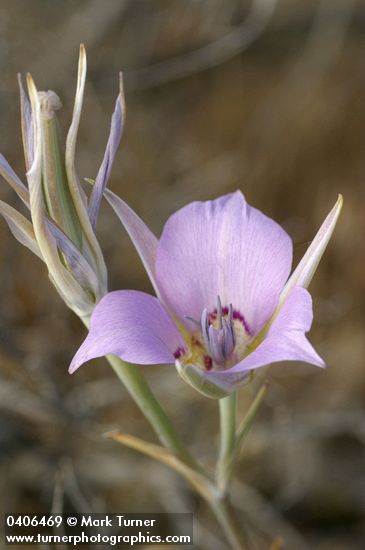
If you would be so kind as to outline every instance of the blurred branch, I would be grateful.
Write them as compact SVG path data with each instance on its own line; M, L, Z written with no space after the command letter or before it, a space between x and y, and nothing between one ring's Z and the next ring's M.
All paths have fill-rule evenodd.
M260 156L260 162L257 168L257 177L271 170L267 164L275 160L275 164L278 154L277 148L282 146L282 141L277 137L282 135L296 123L297 115L307 109L312 108L324 77L335 61L342 49L354 9L356 0L320 0L317 5L312 24L309 30L303 50L292 66L286 77L280 78L277 85L267 96L265 104L261 105L258 113L253 122L256 129L256 137L261 151L270 151L270 155ZM256 178L251 174L252 180Z
M62 470L58 470L56 473L55 478L53 496L51 511L52 514L57 515L62 514L64 510L64 475ZM65 531L62 523L60 527L60 532L61 536L65 535ZM60 550L63 546L56 544L55 546L57 550ZM53 533L58 534L55 525L53 528Z
M64 472L61 468L56 471L54 485L53 497L52 501L51 514L62 514L64 510L65 483L64 476Z
M168 194L161 194L160 200L156 206L159 215L163 217L168 212L172 211L181 207L183 201L203 200L208 198L212 198L221 192L227 192L239 184L239 182L245 180L245 168L247 164L244 154L238 149L233 149L224 152L211 158L175 177ZM148 212L153 197L154 189L146 187L146 191L143 199L142 206L144 212Z
M282 156L282 136L290 132L295 136L284 166L295 162L305 139L312 139L309 126L306 135L303 130L304 112L308 112L312 116L315 111L316 101L324 82L342 50L343 44L346 37L353 12L356 0L319 0L307 36L302 52L293 60L292 65L286 75L278 80L277 85L272 87L264 102L260 104L260 110L253 118L253 129L254 137L257 141L257 149L266 153L260 156L260 161L251 168L251 182L259 181L263 174L271 173L278 168L277 158ZM339 98L343 88L339 87L332 90L331 101L327 101L326 108L319 113L316 121L317 129L322 125L318 117L330 117L330 110L338 108ZM245 133L251 131L245 127Z
M357 0L346 0L346 3L341 0L320 0L317 10L307 41L304 58L308 60L308 53L310 59L315 61L315 63L318 67L325 66L335 58L339 53L343 46L354 9Z
M363 409L358 408L339 409L335 411L323 412L317 412L313 415L305 414L302 418L298 416L295 419L295 431L291 426L286 424L277 430L275 428L275 434L272 434L272 430L268 429L265 435L268 441L274 439L283 441L288 438L288 433L292 437L298 440L309 438L309 439L335 436L344 433L349 433L355 435L365 442L365 414Z
M57 48L51 47L43 49L41 54L34 62L32 69L34 73L38 72L43 73L44 67L57 65L57 72L52 73L52 84L55 88L62 83L66 74L69 75L70 69L70 59L75 58L75 43L73 38L77 37L78 43L84 42L89 49L105 36L105 34L109 33L111 28L126 10L129 4L129 0L111 0L101 3L100 0L91 0L87 2L79 4L79 10L76 9L76 2L74 12L56 32L55 43L58 44Z
M23 387L15 383L2 379L1 378L0 391L0 409L23 417L28 421L37 422L47 424L56 425L60 423L59 414L47 406L46 402Z
M255 530L260 532L268 537L271 541L280 535L284 540L287 548L298 550L309 550L309 547L299 534L278 512L275 508L274 508L252 487L241 483L236 480L232 487L232 499L235 506L239 509L243 511L248 522L255 527Z
M193 488L208 501L211 500L218 491L206 476L200 473L199 469L194 470L182 461L174 454L170 450L160 446L153 444L131 435L122 433L118 431L106 433L106 437L133 449L168 466L177 472L190 483Z
M223 63L239 54L263 33L269 22L276 6L276 0L253 0L249 14L241 24L228 34L214 42L193 51L172 57L147 67L127 72L128 83L132 88L143 89L151 88L172 81L212 68Z

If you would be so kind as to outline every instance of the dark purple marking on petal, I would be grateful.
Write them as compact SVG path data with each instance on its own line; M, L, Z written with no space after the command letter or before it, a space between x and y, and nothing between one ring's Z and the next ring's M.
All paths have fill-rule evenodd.
M213 364L212 358L208 355L205 355L203 361L204 359L204 366L207 371L208 371L212 370Z
M249 336L253 336L253 333L243 315L237 310L233 310L232 316L234 320L239 320L242 324L246 332Z
M216 376L222 376L228 379L233 374L241 374L274 363L285 361L299 361L306 362L321 367L325 366L323 361L306 338L306 334L310 329L313 317L312 302L310 295L304 288L298 287L294 287L284 304L282 308L270 327L265 337L255 350L247 355L237 364L223 372L217 371Z
M185 354L185 351L183 347L179 346L173 354L173 355L175 359L179 359L181 356Z

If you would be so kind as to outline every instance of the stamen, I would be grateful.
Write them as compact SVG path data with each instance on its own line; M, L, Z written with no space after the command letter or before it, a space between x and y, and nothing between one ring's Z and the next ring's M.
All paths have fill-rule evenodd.
M217 296L217 305L218 303L217 311L218 315L219 329L222 329L222 308L221 301L219 296Z
M210 347L209 336L209 322L207 309L204 309L202 313L201 322L201 328L204 340L207 349L208 351Z
M193 318L187 315L186 315L183 317L195 324L199 329L201 328L201 324Z
M241 356L247 344L247 337L251 336L244 318L240 312L233 309L232 302L227 306L222 304L219 294L217 295L217 307L213 310L204 309L201 315L200 322L186 314L185 318L195 325L200 331L192 331L189 349L193 357L198 357L201 363L201 367L207 370L212 369L221 370L219 369L229 368L237 355ZM177 349L175 357L178 358L182 353L186 354L185 350ZM204 347L207 353L204 355Z
M209 350L215 362L219 364L224 363L225 359L223 348L224 348L223 335L221 329L216 329L210 324L209 331L209 338L210 348Z
M220 297L218 295L217 300L217 307L215 320L217 321L219 327L215 326L211 320L212 316L208 314L207 309L204 309L201 319L201 329L206 348L215 363L220 364L224 364L225 362L233 352L235 345L235 338L233 320L233 308L231 303L229 308L222 308ZM228 315L228 319L226 319L225 315Z
M235 346L233 326L229 326L226 320L227 319L223 319L223 340L224 348L223 350L225 358L228 358L229 356L232 352Z

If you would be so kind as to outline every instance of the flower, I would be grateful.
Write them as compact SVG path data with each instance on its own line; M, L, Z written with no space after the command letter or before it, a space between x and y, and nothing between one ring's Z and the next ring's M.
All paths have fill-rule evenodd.
M21 199L30 213L31 221L7 204L0 200L0 212L16 239L31 250L46 264L50 279L67 305L87 322L95 305L107 291L107 271L101 249L95 234L96 222L100 204L111 170L115 154L121 138L124 118L124 102L121 78L120 88L111 122L110 133L104 157L89 198L85 193L80 184L75 167L76 142L81 114L86 76L86 49L81 45L80 49L76 95L72 121L67 137L65 151L61 150L56 114L62 105L57 95L52 91L38 92L31 76L27 75L27 93L24 88L19 74L22 129L28 187L20 180L5 158L0 154L0 173Z
M128 232L143 262L156 292L157 298L142 292L123 290L108 293L96 307L91 318L89 334L76 354L70 367L71 373L88 360L113 353L129 363L144 364L175 364L180 375L202 393L210 397L223 397L243 385L249 372L265 365L286 360L297 360L324 367L324 363L305 336L312 324L312 299L305 288L310 281L332 233L342 206L341 196L323 224L304 257L289 279L292 261L292 241L283 228L258 210L248 205L240 191L229 194L212 201L190 203L168 218L159 241L138 217L119 197L107 190L106 197Z

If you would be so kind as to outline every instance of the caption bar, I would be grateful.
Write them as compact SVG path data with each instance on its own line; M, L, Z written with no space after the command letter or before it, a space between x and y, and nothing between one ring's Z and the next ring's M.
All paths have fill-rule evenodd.
M122 545L131 546L146 545L193 545L193 515L189 513L150 514L123 513L119 514L53 514L35 515L5 514L5 546L16 546L40 544L65 544L74 547L90 544L105 544L111 546Z

